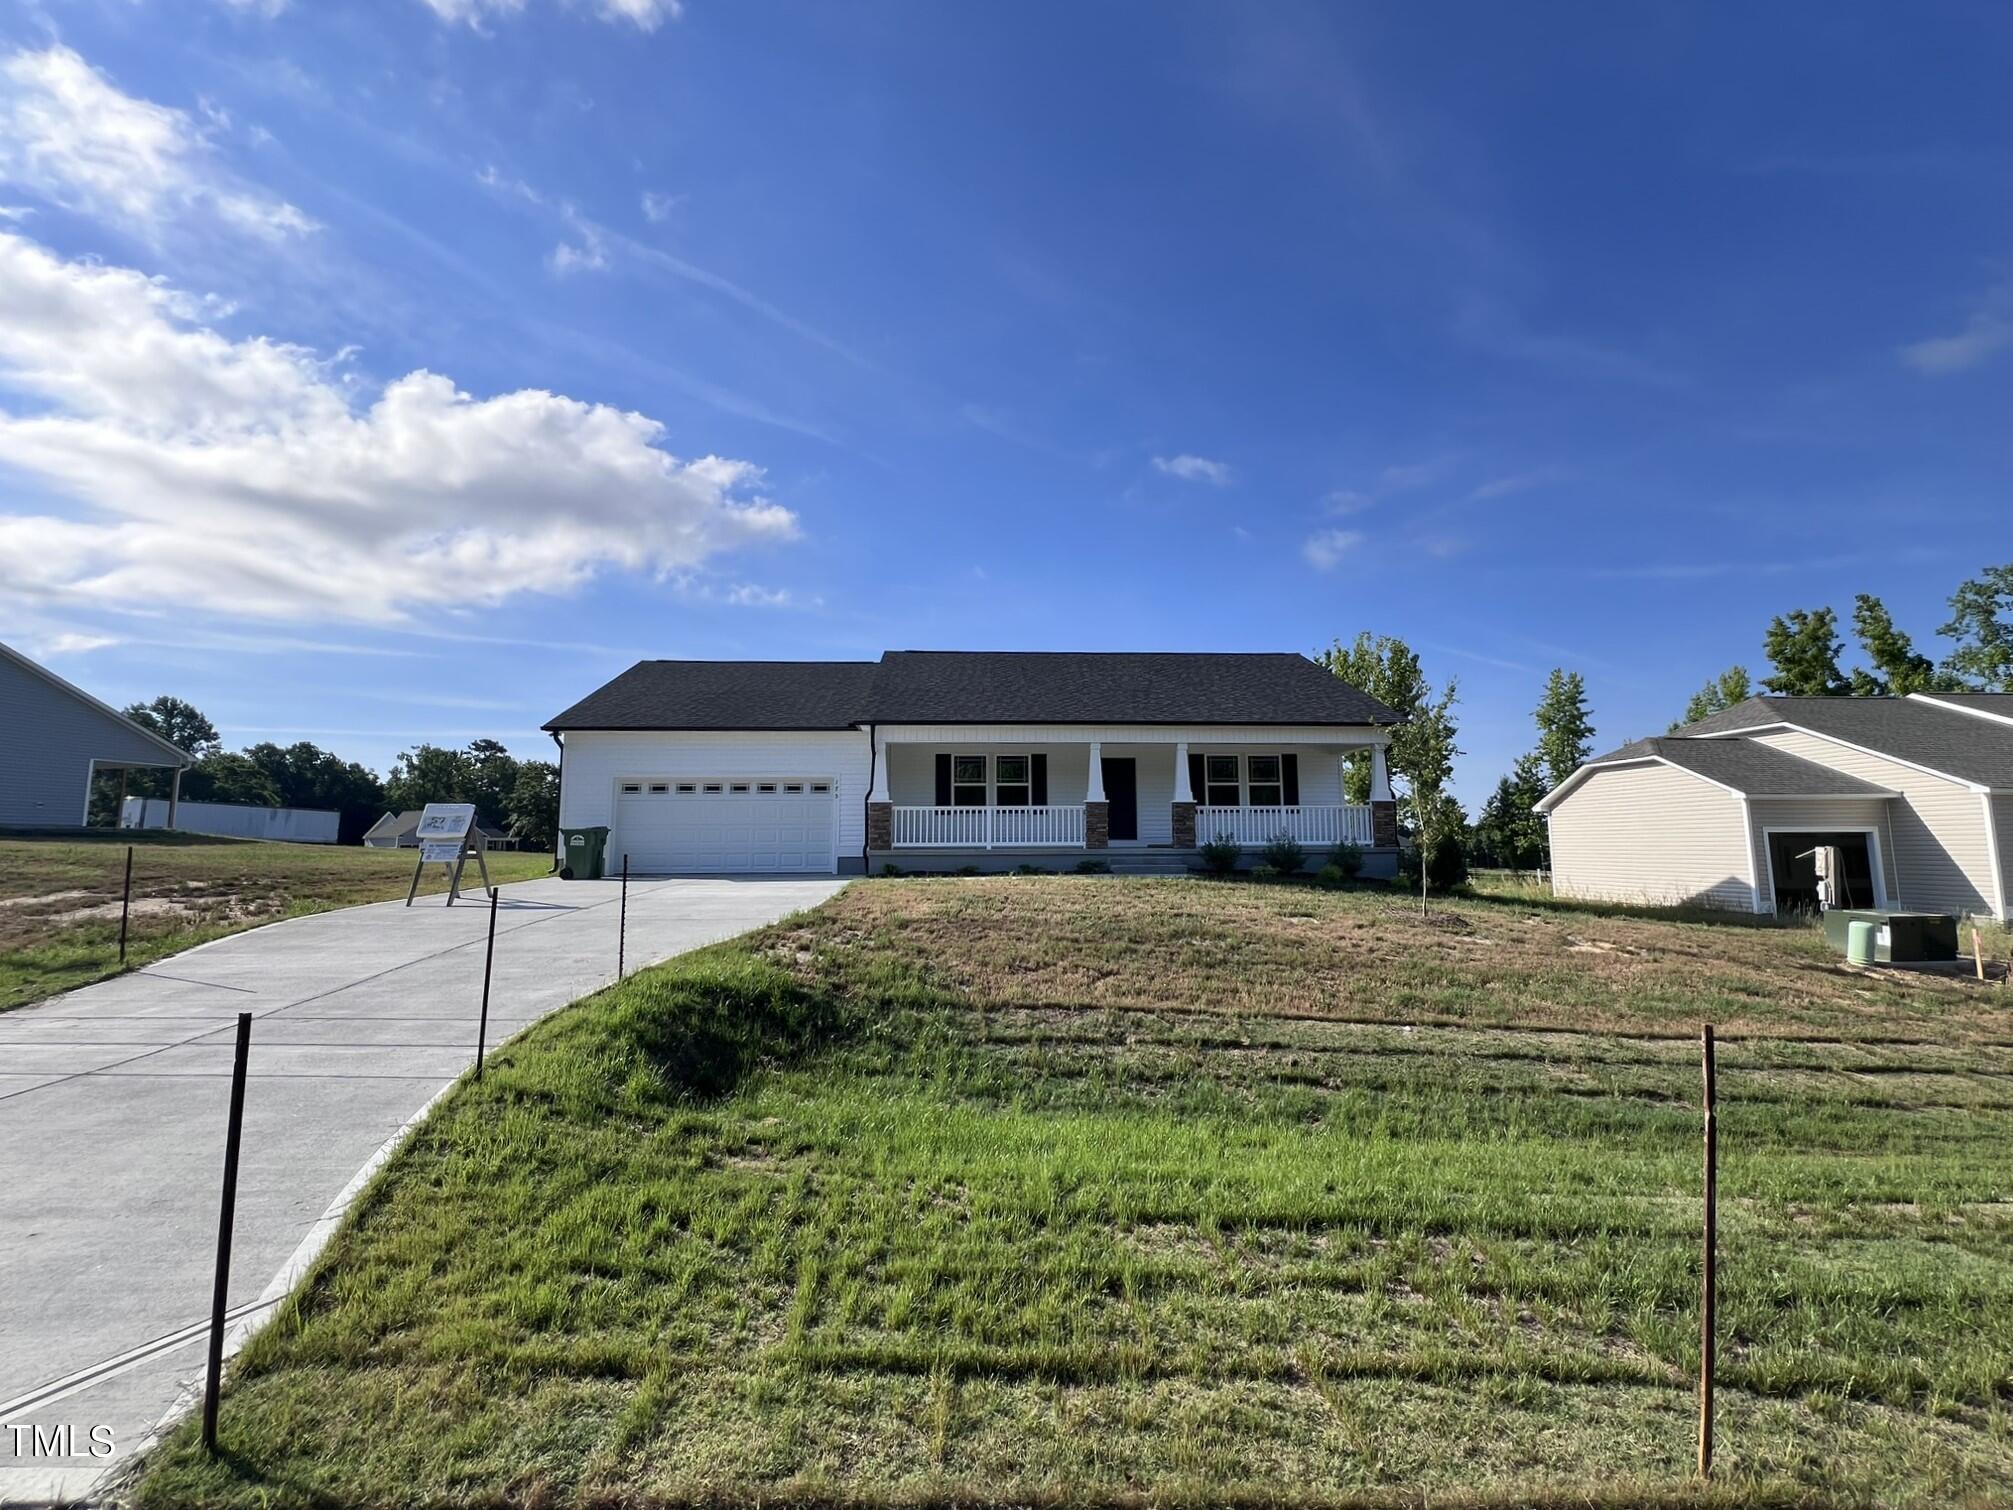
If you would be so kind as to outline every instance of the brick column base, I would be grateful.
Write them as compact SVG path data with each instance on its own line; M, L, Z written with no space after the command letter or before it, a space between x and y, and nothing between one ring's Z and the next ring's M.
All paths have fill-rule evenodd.
M1109 803L1104 801L1085 802L1085 813L1086 847L1092 849L1104 849L1109 847Z
M884 851L892 849L893 803L868 803L866 812L867 846L870 850Z
M1196 818L1196 803L1176 801L1172 805L1172 846L1179 849L1192 849L1197 847Z
M1374 848L1396 848L1398 844L1397 807L1395 801L1370 802Z

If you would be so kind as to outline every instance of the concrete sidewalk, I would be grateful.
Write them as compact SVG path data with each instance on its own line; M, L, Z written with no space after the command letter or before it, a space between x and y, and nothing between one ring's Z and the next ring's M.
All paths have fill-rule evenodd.
M254 1013L230 1294L240 1333L255 1329L335 1222L373 1156L473 1060L488 906L480 891L449 909L440 896L320 914L216 941L133 973L0 1017L0 1143L8 1162L0 1187L0 1505L85 1494L124 1461L201 1375L208 1320L236 1013ZM616 963L618 884L543 880L504 888L499 910L488 1040L494 1046L539 1017L612 981ZM629 891L627 962L632 969L818 904L844 885L835 878L632 881Z

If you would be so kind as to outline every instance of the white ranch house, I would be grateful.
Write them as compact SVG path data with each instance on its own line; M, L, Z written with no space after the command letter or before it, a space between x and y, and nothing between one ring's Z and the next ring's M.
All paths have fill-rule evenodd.
M1297 839L1317 864L1345 842L1363 850L1366 875L1395 872L1397 824L1384 763L1393 713L1302 656L1286 654L1164 654L891 652L878 662L641 662L547 725L562 749L561 828L607 825L611 867L627 856L632 873L836 872L1070 867L1090 857L1122 870L1185 870L1197 863L1198 844L1227 835L1251 856L1278 834ZM1362 756L1370 771L1368 802L1345 801L1345 765Z

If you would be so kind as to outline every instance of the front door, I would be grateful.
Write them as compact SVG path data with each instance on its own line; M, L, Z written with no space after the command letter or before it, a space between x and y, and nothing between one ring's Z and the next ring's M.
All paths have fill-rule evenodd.
M1101 764L1103 783L1109 807L1109 839L1114 842L1138 840L1138 826L1136 760L1130 757L1102 757Z

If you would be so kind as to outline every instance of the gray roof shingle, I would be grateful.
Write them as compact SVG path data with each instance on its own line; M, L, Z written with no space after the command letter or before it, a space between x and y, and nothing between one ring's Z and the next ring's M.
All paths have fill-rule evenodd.
M1788 723L1965 781L2013 791L2013 728L1923 700L1906 698L1804 697L1756 696L1679 731L1680 738Z
M1745 738L1696 739L1667 736L1637 740L1592 760L1588 765L1659 758L1749 796L1885 796L1887 790L1852 776Z
M1363 725L1396 723L1395 712L1298 654L900 651L870 662L641 662L546 724L547 729L831 729L869 722L1227 724Z

